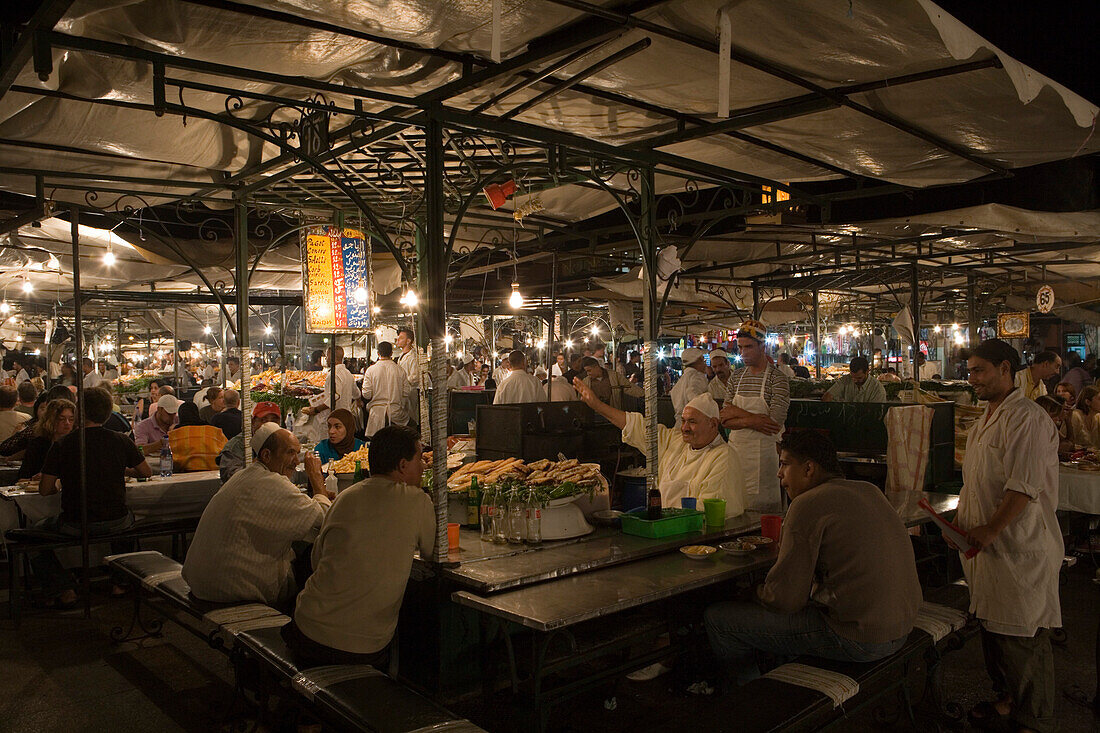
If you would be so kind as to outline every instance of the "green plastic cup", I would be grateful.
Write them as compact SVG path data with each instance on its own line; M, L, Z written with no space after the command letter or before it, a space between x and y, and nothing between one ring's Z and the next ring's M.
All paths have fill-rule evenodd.
M726 501L719 499L703 499L703 506L706 525L712 527L723 527L725 522Z

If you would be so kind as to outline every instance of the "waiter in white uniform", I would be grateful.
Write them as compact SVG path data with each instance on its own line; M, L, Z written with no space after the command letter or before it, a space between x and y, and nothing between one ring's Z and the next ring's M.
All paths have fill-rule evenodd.
M708 382L706 376L706 366L703 350L696 348L687 348L682 353L683 372L671 390L670 395L676 417L675 426L678 430L682 420L682 414L684 407L696 397L708 392Z
M745 476L746 494L750 508L764 512L776 512L782 508L778 472L777 444L782 434L789 405L789 380L771 364L764 351L766 328L763 323L749 319L741 325L736 336L743 367L733 371L728 383L729 396L721 411L722 424L731 430L728 442L738 453Z
M463 358L462 368L456 370L448 377L447 384L447 389L459 389L465 387L475 386L474 358L472 354L466 353Z
M377 344L378 360L366 370L364 376L362 394L367 403L367 414L365 429L365 436L369 437L388 424L408 425L411 417L407 411L408 398L412 391L412 387L403 369L392 359L393 347L391 343L384 341Z
M324 386L323 399L316 404L303 408L302 412L311 417L305 429L312 442L318 442L327 436L327 421L332 409L346 409L354 415L358 415L357 403L361 395L354 377L343 363L344 353L341 346L333 346L326 355L329 362L329 374ZM329 404L333 390L333 379L335 379L335 407L331 409Z
M1012 730L1028 729L1044 733L1055 730L1054 706L1055 682L1049 629L1061 626L1058 579L1064 548L1055 514L1058 501L1058 439L1055 427L1043 409L1014 386L1013 371L1020 361L1016 350L1004 341L992 338L973 349L968 360L969 381L979 399L988 401L983 416L972 426L967 439L957 523L980 553L962 561L971 596L970 611L981 621L981 636L987 669L1000 699L979 704L970 713L971 721L982 728L1005 721Z
M395 361L404 371L412 388L406 403L406 409L413 423L419 423L420 418L419 405L420 373L420 352L415 346L415 338L412 330L408 328L400 328L397 333L394 345L402 351Z

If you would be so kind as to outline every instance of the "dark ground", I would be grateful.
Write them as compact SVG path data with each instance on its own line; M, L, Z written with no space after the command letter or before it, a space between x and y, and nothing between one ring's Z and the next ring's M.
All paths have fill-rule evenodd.
M214 717L232 700L232 672L225 657L177 626L167 624L164 638L112 646L108 635L111 627L129 619L131 599L107 598L105 584L98 584L91 621L84 620L79 610L65 612L28 610L19 629L15 631L4 603L0 625L0 731L73 733L80 731L136 732L229 730ZM648 683L619 682L613 689L618 705L614 711L604 710L604 692L576 699L555 712L549 730L556 731L638 732L658 729L656 713L690 716L697 705L721 703L672 693L662 678ZM1074 684L1091 692L1096 685L1094 651L1100 607L1100 585L1093 584L1094 567L1088 557L1069 571L1061 596L1068 645L1054 647L1059 692ZM950 654L945 661L945 681L957 701L967 706L986 698L988 689L978 640L973 638L963 650ZM1100 719L1090 709L1079 707L1060 696L1057 704L1062 732L1100 732ZM455 705L451 707L485 725L486 719L501 722L509 717L504 699L488 704ZM906 719L877 726L869 714L861 714L837 726L842 731L913 730ZM965 603L965 587L949 585L927 594L931 601L961 606ZM918 708L919 731L936 729L928 708ZM736 731L737 710L730 710L728 731Z

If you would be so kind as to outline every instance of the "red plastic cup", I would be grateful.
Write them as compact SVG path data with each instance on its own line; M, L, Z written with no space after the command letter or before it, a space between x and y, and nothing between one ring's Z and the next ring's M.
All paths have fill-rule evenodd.
M782 522L782 516L776 515L761 515L761 536L769 538L778 543L780 539Z
M460 540L459 530L461 525L457 523L448 523L447 527L448 545L450 550L459 550Z

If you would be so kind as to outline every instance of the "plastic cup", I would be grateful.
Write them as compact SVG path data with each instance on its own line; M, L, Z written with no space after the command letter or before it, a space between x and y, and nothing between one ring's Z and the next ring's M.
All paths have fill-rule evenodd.
M761 515L761 536L772 539L775 543L779 542L781 533L782 517L778 515Z
M706 525L710 527L723 527L725 523L726 501L718 499L704 499L703 504Z
M455 550L459 549L460 541L459 536L460 524L456 523L448 523L447 527L448 545L450 550Z
M681 497L681 508L689 510L697 510L697 499L693 497Z

